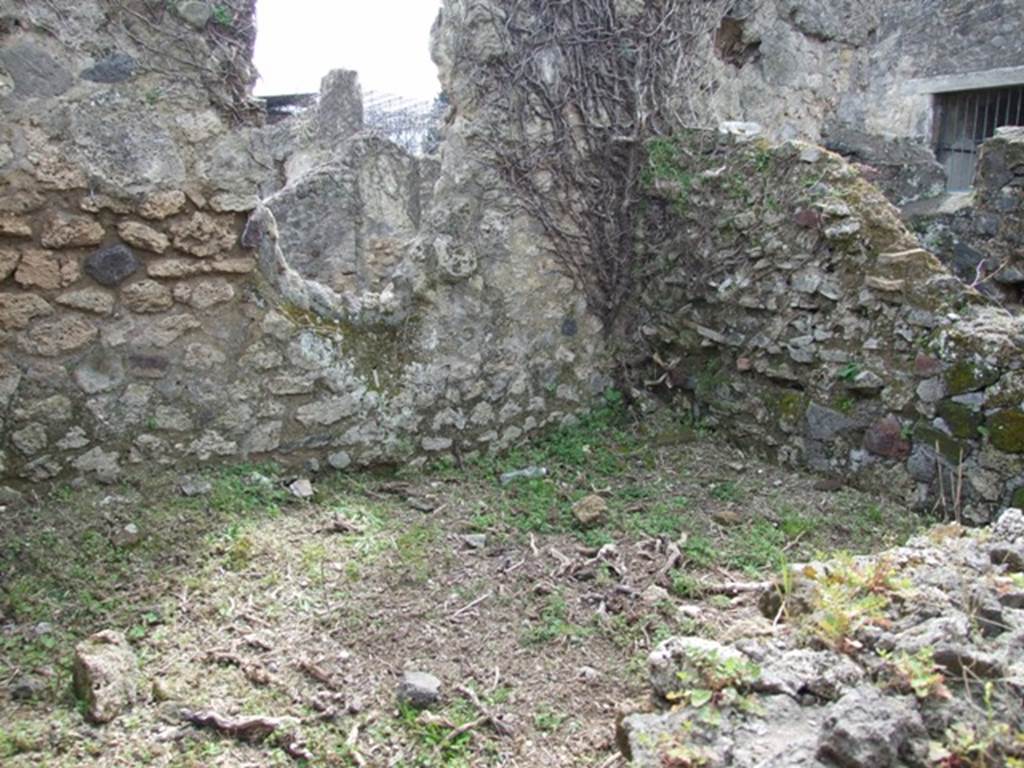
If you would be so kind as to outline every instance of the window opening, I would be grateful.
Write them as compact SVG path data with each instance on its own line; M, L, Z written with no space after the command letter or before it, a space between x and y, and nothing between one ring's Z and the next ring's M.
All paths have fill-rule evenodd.
M936 94L939 119L936 147L936 157L945 168L947 179L947 191L966 191L972 187L976 171L980 144L993 136L999 127L1024 125L1024 85L1017 86Z

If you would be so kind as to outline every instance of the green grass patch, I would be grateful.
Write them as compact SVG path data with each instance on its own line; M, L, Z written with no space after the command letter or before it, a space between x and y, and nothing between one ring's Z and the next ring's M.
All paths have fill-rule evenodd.
M529 645L545 644L560 640L585 637L591 633L590 629L574 624L569 620L568 607L564 597L559 591L548 596L541 611L539 619L534 622L532 626L523 633L522 638L523 643Z

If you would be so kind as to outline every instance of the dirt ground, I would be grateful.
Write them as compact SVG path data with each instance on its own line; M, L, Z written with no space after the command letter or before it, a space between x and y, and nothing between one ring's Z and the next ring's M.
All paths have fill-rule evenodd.
M22 510L0 511L0 762L6 766L621 766L614 740L617 707L645 696L645 657L654 644L673 634L703 634L719 640L777 631L756 612L751 594L725 595L722 584L768 579L785 564L839 550L866 552L893 545L929 521L882 500L758 461L716 438L663 419L637 424L611 409L501 459L390 474L299 473L268 465L227 467L189 478L197 495L183 496L178 473L153 473L116 487L61 487ZM76 642L104 627L123 631L134 647L147 682L146 700L107 726L89 725L70 689L70 663ZM288 718L286 728L254 745L182 721L182 710ZM427 715L398 703L394 692L404 670L428 671L442 680L442 702ZM591 494L600 517L584 527L573 514L573 504ZM502 472L543 466L547 476L501 483ZM313 499L297 499L287 488L299 476L313 479Z

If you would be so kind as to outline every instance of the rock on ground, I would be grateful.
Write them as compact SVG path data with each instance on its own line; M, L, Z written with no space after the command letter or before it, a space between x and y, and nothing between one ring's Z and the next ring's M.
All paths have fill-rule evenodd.
M128 709L140 698L140 676L137 658L123 634L112 630L104 630L79 643L76 647L73 665L73 685L76 696L86 704L86 717L91 721L100 724L109 722Z
M415 671L405 672L397 688L397 697L399 701L417 708L426 708L435 704L440 700L441 682L437 677L428 673Z

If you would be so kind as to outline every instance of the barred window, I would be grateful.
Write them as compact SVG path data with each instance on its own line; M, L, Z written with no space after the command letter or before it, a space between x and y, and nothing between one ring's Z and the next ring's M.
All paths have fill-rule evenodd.
M948 191L963 191L971 188L977 168L978 154L981 143L995 135L997 127L1024 125L1024 85L935 94L938 113L936 148L936 156L946 170Z

